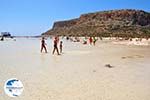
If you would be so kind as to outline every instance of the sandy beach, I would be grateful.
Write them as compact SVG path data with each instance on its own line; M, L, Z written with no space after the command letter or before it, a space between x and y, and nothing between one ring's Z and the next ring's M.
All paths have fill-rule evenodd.
M10 40L4 41L0 41L0 100L13 100L4 93L4 84L7 79L14 78L21 80L24 86L24 90L21 96L12 99L17 100L149 100L150 98L150 46L148 42L147 45L132 45L135 43L113 41L106 39L102 41L98 41L95 46L87 44L88 45L84 45L78 42L71 42L64 39L63 42L63 52L60 56L52 55L53 44L50 39L46 40L47 45L48 53L40 53L40 38L17 38L16 41ZM105 67L108 63L114 67L111 68Z

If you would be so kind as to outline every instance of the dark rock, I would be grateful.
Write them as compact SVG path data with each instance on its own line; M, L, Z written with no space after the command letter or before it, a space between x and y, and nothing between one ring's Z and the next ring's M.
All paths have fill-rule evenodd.
M111 64L106 64L105 67L112 68L115 66L109 65Z

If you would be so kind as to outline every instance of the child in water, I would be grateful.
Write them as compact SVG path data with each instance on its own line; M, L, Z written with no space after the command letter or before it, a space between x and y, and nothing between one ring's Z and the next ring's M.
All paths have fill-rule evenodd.
M43 37L41 41L41 54L43 50L44 47L45 53L47 53L46 45L44 37Z
M64 42L60 41L60 53L62 53L62 43Z

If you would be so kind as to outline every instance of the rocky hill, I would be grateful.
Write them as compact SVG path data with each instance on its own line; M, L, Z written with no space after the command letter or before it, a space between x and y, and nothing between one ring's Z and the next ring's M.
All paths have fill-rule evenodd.
M54 23L53 28L42 34L43 35L62 35L81 36L110 36L133 37L150 37L150 13L140 10L125 9L123 10L116 10L104 11L92 13L84 14L79 17L80 18L64 21L59 21Z

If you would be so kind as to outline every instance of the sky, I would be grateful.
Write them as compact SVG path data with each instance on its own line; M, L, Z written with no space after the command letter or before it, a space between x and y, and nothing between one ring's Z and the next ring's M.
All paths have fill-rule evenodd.
M107 10L122 9L138 9L150 12L150 0L0 0L0 32L10 32L12 35L17 36L32 36L39 35L44 32L52 28L53 24L55 21L59 21L71 19L79 17L82 14L92 12Z

